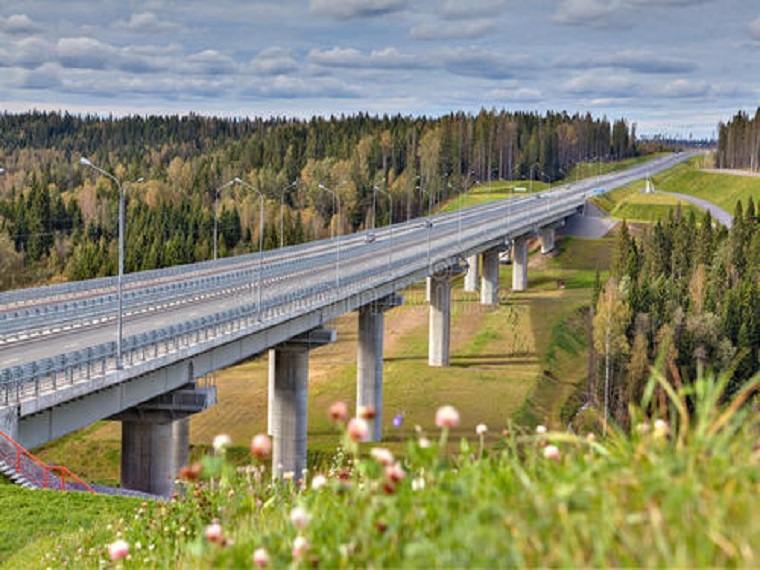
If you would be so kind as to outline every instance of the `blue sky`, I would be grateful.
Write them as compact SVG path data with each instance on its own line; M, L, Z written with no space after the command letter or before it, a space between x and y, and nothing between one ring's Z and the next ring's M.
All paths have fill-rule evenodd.
M226 116L324 116L362 112L438 115L459 110L476 112L482 107L513 110L587 112L612 119L623 116L637 123L640 133L711 136L719 120L728 120L739 108L753 112L760 104L760 2L753 0L287 0L276 1L188 0L57 0L3 0L0 10L0 110L15 112L33 109L103 114L202 114Z

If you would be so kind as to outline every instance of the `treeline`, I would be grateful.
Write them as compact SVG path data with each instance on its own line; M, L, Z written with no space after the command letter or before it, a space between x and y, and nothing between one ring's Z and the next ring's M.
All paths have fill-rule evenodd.
M127 210L125 270L133 271L209 259L213 256L214 201L219 199L219 254L226 255L256 250L262 231L266 248L327 236L331 227L344 233L369 226L375 197L377 224L418 216L479 181L527 179L554 181L566 175L578 161L619 159L637 153L635 125L583 115L519 113L483 110L476 115L457 113L439 118L359 115L304 120L284 119L228 119L191 116L106 118L42 112L0 115L0 165L6 172L0 180L0 255L7 270L0 278L0 288L55 278L80 279L114 273L116 265L118 191L112 182L78 163L82 155L120 179L125 189ZM224 185L239 176L264 195L265 227L258 227L259 194L245 185Z
M727 123L719 123L717 162L718 168L760 170L760 106L752 118L743 111L738 113Z
M598 382L590 390L598 403L606 398L612 416L623 425L628 419L628 403L639 403L652 365L660 357L661 371L673 386L690 382L701 375L707 366L731 376L730 389L734 391L760 369L760 216L751 197L746 208L739 201L731 230L715 225L708 211L699 224L693 213L685 217L678 212L663 223L659 222L640 239L633 238L624 222L619 235L610 278L604 285L598 283L595 291L594 342ZM664 405L664 393L660 390L660 402Z

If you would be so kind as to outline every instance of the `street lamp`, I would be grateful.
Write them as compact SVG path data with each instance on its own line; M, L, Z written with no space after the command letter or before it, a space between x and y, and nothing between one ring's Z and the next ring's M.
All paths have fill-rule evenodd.
M284 199L286 191L297 184L298 180L296 180L291 183L283 188L281 192L280 211L280 248L284 248Z
M388 261L389 273L392 260L393 236L393 221L392 217L393 213L393 201L392 196L389 192L379 189L376 185L373 188L373 195L375 198L378 192L385 194L388 198L389 202L389 240L388 257ZM374 212L373 214L373 230L374 228Z
M226 188L233 185L235 182L234 180L226 183L221 186L215 190L214 199L214 222L213 245L213 259L217 260L218 232L218 198L221 191Z
M257 320L261 322L262 291L263 287L262 279L263 269L262 265L263 261L263 242L264 220L264 197L262 192L252 185L244 181L237 176L233 181L233 182L249 188L258 194L260 203L259 207L260 211L259 230L259 248L258 261L257 294Z
M91 168L116 183L119 191L119 200L118 239L119 239L118 252L117 303L118 303L117 314L116 366L117 369L123 369L122 350L123 322L122 312L123 302L123 288L124 242L124 194L122 185L120 181L112 175L101 168L93 164L90 160L85 157L80 157L80 164L87 167ZM139 183L145 179L141 177L133 183Z
M337 202L338 219L336 224L331 224L331 239L337 232L336 243L336 260L335 273L336 291L339 292L340 288L340 275L339 271L340 263L340 231L341 209L341 205L339 196L337 193L337 189L332 189L320 183L318 184L318 188L333 195L333 218L334 216L334 211L336 200ZM338 226L336 231L334 231L334 226ZM342 182L338 184L338 186L343 183Z

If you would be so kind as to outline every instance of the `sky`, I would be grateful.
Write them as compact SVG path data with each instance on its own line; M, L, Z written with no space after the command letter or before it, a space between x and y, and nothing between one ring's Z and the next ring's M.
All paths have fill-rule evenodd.
M196 114L232 117L308 117L359 113L437 116L458 111L477 113L481 108L514 111L568 111L630 120L642 135L713 137L718 121L728 121L739 109L753 113L760 104L760 0L187 0L2 0L0 7L0 111L57 110L80 114Z

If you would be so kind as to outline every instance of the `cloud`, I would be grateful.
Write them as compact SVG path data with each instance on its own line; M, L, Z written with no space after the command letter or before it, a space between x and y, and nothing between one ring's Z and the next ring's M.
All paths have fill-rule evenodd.
M574 76L562 85L563 90L569 93L577 95L593 96L595 98L629 98L634 96L640 92L641 86L627 74L621 74L605 73L597 71L591 71Z
M431 67L421 58L402 54L395 48L390 47L382 50L374 50L368 54L353 48L344 48L336 47L329 50L319 50L315 49L310 51L307 58L310 63L326 67L365 69L397 69Z
M663 96L673 98L700 98L708 96L712 94L712 90L709 84L704 81L695 81L684 79L677 79L665 85L661 91Z
M457 50L449 50L443 53L442 59L445 69L453 74L462 76L501 80L513 78L531 73L544 66L532 58L526 56L510 55L474 48L464 48Z
M407 0L309 0L309 6L312 13L331 17L344 20L382 16L403 10L407 4Z
M271 81L264 83L258 83L248 90L248 94L259 97L291 99L308 98L355 98L359 96L359 90L333 78L310 78L306 79L288 76L277 76Z
M51 44L39 37L28 37L13 43L10 50L4 53L0 50L0 66L15 67L21 67L27 69L35 69L50 60Z
M590 69L606 67L624 69L639 73L655 74L688 73L694 72L698 68L694 62L669 56L665 56L647 51L628 50L620 52L601 55L593 55L566 57L562 57L556 60L555 67L560 68Z
M63 85L61 78L62 68L58 65L49 63L30 71L25 71L20 75L20 79L17 83L17 86L24 89L38 90L55 89Z
M174 23L164 21L160 21L158 17L153 12L145 12L137 14L132 14L129 21L121 20L118 21L112 26L116 29L124 30L137 33L146 33L169 32L180 28L180 26Z
M454 19L458 20L488 17L492 18L506 10L508 0L445 0L441 12L443 17L447 19Z
M37 33L42 30L41 26L33 21L26 14L14 14L4 20L0 19L0 30L10 35L24 35Z
M250 61L249 66L250 71L256 75L266 76L281 75L292 73L298 69L298 62L284 49L277 47L272 47L261 51Z
M79 69L105 69L114 65L114 56L116 52L115 48L96 39L85 37L80 37L76 38L64 38L58 41L56 48L58 59L63 67Z
M449 22L433 22L420 25L412 28L409 32L409 37L416 40L442 40L465 39L476 39L494 33L500 28L496 20L477 19L476 20Z
M203 75L222 75L235 72L237 68L237 64L231 57L214 50L209 49L189 56L186 58L183 71L187 73Z
M551 20L556 23L568 25L590 25L598 27L604 27L610 25L612 19L623 6L622 0L561 0L557 9Z
M748 24L748 30L751 37L755 40L760 41L760 16Z

